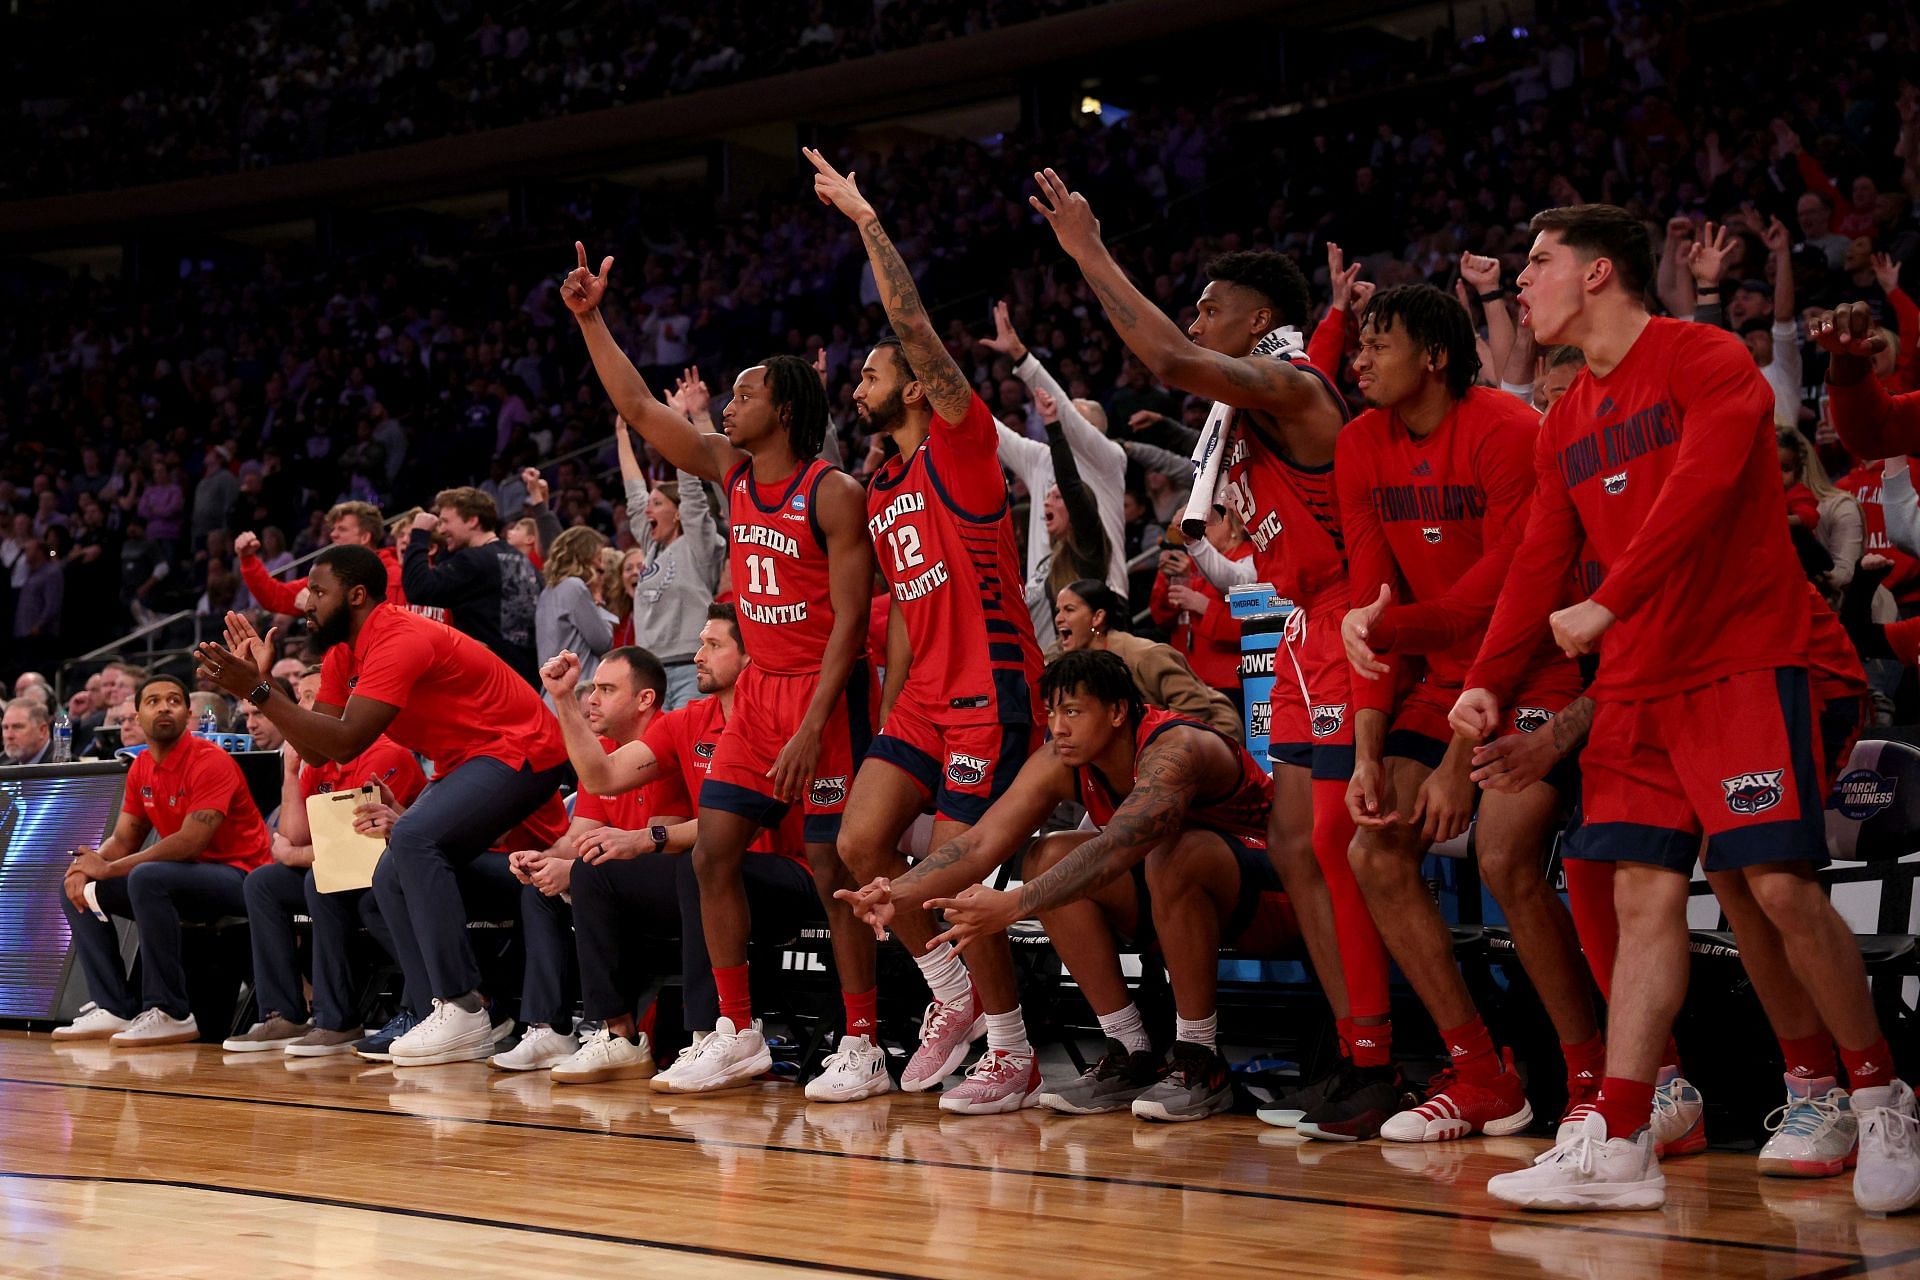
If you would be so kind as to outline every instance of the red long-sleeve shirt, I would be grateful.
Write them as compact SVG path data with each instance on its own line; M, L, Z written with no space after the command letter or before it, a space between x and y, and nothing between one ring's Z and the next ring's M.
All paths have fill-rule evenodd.
M1599 642L1600 667L1591 692L1601 699L1632 700L1669 695L1747 670L1806 665L1808 646L1807 588L1780 512L1781 490L1772 416L1773 394L1740 339L1715 327L1653 317L1618 366L1602 378L1585 369L1549 413L1537 437L1535 494L1530 517L1468 684L1507 698L1525 674L1585 536L1606 576L1591 598L1617 619Z
M1857 456L1871 461L1901 454L1920 454L1920 391L1893 395L1870 375L1852 384L1828 386L1830 420L1844 445Z
M1188 612L1186 625L1176 625L1180 611L1168 599L1169 582L1164 572L1156 574L1150 597L1150 615L1158 625L1169 628L1169 644L1188 658L1189 664L1204 683L1216 688L1232 688L1238 685L1242 623L1234 618L1219 589L1201 573L1187 574L1186 584L1210 600L1203 613ZM1226 556L1236 561L1248 558L1254 553L1250 543L1243 543Z
M298 595L307 585L307 577L283 581L274 578L257 555L247 554L239 557L240 574L250 595L262 607L276 614L294 615L301 612L297 606ZM405 607L405 597L401 585L401 569L398 554L392 547L381 547L377 552L388 570L388 602Z
M1391 410L1375 409L1361 415L1339 437L1335 468L1355 608L1374 603L1382 585L1393 585L1401 601L1384 610L1369 641L1385 655L1425 652L1429 683L1459 688L1473 662L1480 634L1491 614L1535 486L1531 457L1540 422L1538 413L1514 396L1475 386L1430 434L1418 438ZM1391 709L1396 680L1354 681L1355 708ZM1568 663L1548 642L1538 646L1537 662Z
M1330 306L1308 341L1306 351L1307 361L1329 379L1337 382L1344 370L1348 338L1348 313L1345 309Z

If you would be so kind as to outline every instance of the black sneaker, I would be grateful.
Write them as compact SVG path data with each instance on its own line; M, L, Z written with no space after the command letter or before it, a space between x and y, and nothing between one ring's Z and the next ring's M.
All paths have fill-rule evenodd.
M1340 1056L1330 1071L1311 1081L1305 1081L1276 1096L1271 1103L1256 1110L1256 1117L1263 1122L1278 1127L1293 1128L1307 1112L1315 1110L1330 1096L1343 1087L1347 1076L1354 1070L1349 1059Z
M1126 1110L1141 1095L1156 1083L1161 1073L1162 1061L1150 1051L1131 1052L1117 1039L1107 1038L1103 1057L1075 1079L1060 1085L1046 1087L1036 1100L1038 1107L1069 1114L1094 1114Z
M1297 1132L1306 1137L1334 1141L1361 1141L1377 1137L1385 1120L1415 1102L1392 1066L1373 1068L1350 1067L1338 1090L1329 1094L1320 1105L1302 1116L1296 1126Z
M1200 1120L1230 1109L1234 1101L1229 1066L1216 1050L1189 1042L1175 1041L1170 1059L1160 1079L1132 1101L1131 1110L1136 1117L1149 1120L1176 1122Z

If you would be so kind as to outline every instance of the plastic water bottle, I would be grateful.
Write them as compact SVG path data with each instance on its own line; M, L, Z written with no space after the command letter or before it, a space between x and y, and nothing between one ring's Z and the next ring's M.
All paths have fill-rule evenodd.
M215 739L219 733L219 727L212 706L204 708L197 727L196 736L209 740Z
M52 763L69 763L73 757L73 728L67 711L63 706L58 711L53 723L52 732Z

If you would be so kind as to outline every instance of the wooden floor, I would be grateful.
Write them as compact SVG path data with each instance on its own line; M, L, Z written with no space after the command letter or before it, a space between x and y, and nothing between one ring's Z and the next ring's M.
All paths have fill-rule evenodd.
M397 1071L349 1058L290 1063L281 1055L226 1055L208 1045L127 1051L0 1034L0 1275L82 1277L482 1274L752 1276L810 1273L987 1278L1296 1274L1333 1277L1813 1277L1920 1276L1920 1216L1874 1221L1855 1211L1846 1181L1759 1180L1749 1157L1714 1154L1671 1162L1665 1213L1547 1218L1500 1209L1484 1193L1485 1178L1529 1160L1542 1142L1499 1138L1420 1147L1315 1143L1238 1116L1187 1126L1146 1126L1126 1117L944 1117L931 1096L897 1095L851 1106L808 1104L795 1087L777 1084L692 1100L652 1094L641 1085L552 1086L544 1073L512 1077L476 1064Z

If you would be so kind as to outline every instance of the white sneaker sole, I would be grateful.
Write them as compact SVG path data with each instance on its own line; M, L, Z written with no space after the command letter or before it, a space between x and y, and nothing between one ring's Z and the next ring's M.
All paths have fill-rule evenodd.
M1096 1106L1085 1106L1068 1101L1059 1094L1043 1092L1033 1100L1036 1107L1061 1114L1078 1115L1112 1114L1131 1110L1134 1099L1123 1099Z
M1256 1118L1266 1124L1281 1128L1296 1128L1306 1113L1300 1109L1263 1108L1255 1111Z
M984 1102L975 1102L957 1099L955 1094L943 1093L939 1101L940 1110L951 1114L974 1115L1008 1114L1033 1106L1041 1091L1037 1088L1031 1092L1010 1094L1002 1098Z
M969 1029L966 1035L950 1052L938 1073L922 1078L912 1074L913 1063L909 1062L907 1072L903 1074L900 1084L902 1090L910 1093L923 1092L935 1088L955 1072L970 1050L973 1044L985 1036L987 1030L986 1015L982 1011Z
M240 1039L228 1039L222 1043L222 1051L233 1053L262 1053L285 1049L295 1043L301 1037L293 1037L266 1041L251 1041Z
M484 1060L489 1057L493 1042L489 1040L485 1043L452 1046L426 1054L404 1056L397 1052L392 1053L389 1060L394 1067L418 1067Z
M1522 1108L1509 1116L1494 1120L1476 1129L1472 1123L1463 1119L1426 1119L1408 1111L1389 1118L1382 1126L1380 1137L1397 1142L1435 1142L1456 1140L1470 1136L1477 1132L1489 1136L1507 1136L1524 1131L1533 1122L1533 1112L1530 1103L1523 1103ZM1396 1122L1407 1116L1414 1117L1406 1123L1396 1126Z
M558 1064L551 1069L551 1078L554 1083L567 1084L590 1084L626 1079L657 1079L657 1067L652 1060L564 1073Z
M353 1041L349 1040L329 1045L311 1045L303 1046L296 1043L288 1045L284 1051L287 1056L305 1058L318 1058L351 1054L355 1053Z
M1757 1162L1758 1171L1762 1176L1811 1179L1834 1177L1843 1174L1853 1162L1854 1152L1850 1149L1845 1153L1828 1160L1760 1155Z
M696 1094L716 1092L752 1084L757 1077L771 1070L772 1063L770 1051L764 1050L754 1058L733 1067L726 1075L707 1082L672 1081L664 1091L675 1094ZM661 1077L654 1077L656 1086Z
M523 1072L543 1070L549 1070L570 1057L570 1052L545 1056L535 1061L517 1063L510 1061L511 1054L494 1054L487 1059L490 1066L495 1069L508 1072Z
M51 1032L50 1038L57 1043L84 1043L108 1040L125 1030L125 1026L77 1032L64 1028L57 1028Z
M1494 1198L1521 1208L1538 1211L1578 1212L1583 1211L1652 1211L1664 1207L1666 1183L1663 1174L1651 1179L1628 1183L1514 1191L1501 1189L1489 1183L1488 1191Z
M878 1075L851 1090L843 1091L815 1090L825 1077L817 1077L806 1086L805 1097L810 1101L828 1103L848 1103L866 1100L890 1093L894 1085L889 1074L883 1069Z
M193 1028L161 1034L128 1039L119 1034L110 1037L109 1043L118 1048L142 1048L167 1046L193 1042L199 1040L199 1032Z
M1180 1123L1197 1121L1206 1119L1230 1109L1232 1104L1231 1089L1207 1101L1203 1108L1189 1112L1171 1112L1165 1103L1145 1098L1137 1099L1131 1104L1131 1112L1138 1119L1163 1123Z
M1899 1197L1887 1199L1880 1199L1862 1195L1856 1174L1854 1196L1857 1207L1871 1216L1880 1217L1904 1212L1920 1202L1920 1184L1916 1184Z

